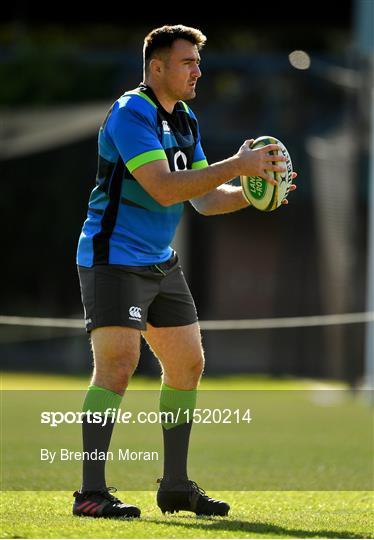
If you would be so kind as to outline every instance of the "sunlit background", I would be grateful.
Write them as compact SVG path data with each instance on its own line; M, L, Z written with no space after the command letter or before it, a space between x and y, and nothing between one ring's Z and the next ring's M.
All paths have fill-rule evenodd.
M106 12L82 13L59 6L61 13L50 14L26 1L7 8L0 24L0 164L2 233L0 246L2 254L0 356L3 369L17 371L89 373L91 364L89 345L83 328L68 328L83 317L74 254L96 172L97 131L112 102L125 91L136 87L142 78L142 40L154 26L181 23L198 27L209 37L202 55L202 77L198 84L197 98L190 104L199 119L203 144L209 163L233 155L245 139L266 135L278 137L289 149L297 175L298 190L289 196L289 206L266 214L250 208L227 216L202 217L186 202L185 214L175 242L197 306L203 330L207 374L252 373L342 380L357 386L370 376L372 332L373 290L368 267L374 235L370 230L370 133L373 128L373 0L343 0L331 16L324 12L322 2L294 10L290 2L267 7L248 2L229 11L218 9L215 14L199 16L197 6L176 10L162 3L157 11L128 16L125 6ZM143 347L139 373L158 374L160 369L147 348ZM51 318L51 322L25 321L7 317ZM256 328L257 319L285 319L281 325L271 320ZM206 321L241 321L232 323L221 326ZM325 315L342 315L330 323ZM320 317L311 325L310 315Z

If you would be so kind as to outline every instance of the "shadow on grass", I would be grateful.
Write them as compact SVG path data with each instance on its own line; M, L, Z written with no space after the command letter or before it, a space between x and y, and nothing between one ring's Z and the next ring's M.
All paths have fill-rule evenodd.
M236 520L228 520L220 518L216 518L198 517L197 520L193 517L194 522L187 524L188 528L199 530L243 532L247 533L270 534L274 537L278 536L283 537L312 538L320 537L329 538L366 538L366 535L362 535L346 531L334 531L324 530L308 531L300 529L291 529L279 526L269 523L251 523L246 521ZM186 527L186 521L181 522L177 519L173 519L165 521L164 519L149 519L148 522L165 525Z

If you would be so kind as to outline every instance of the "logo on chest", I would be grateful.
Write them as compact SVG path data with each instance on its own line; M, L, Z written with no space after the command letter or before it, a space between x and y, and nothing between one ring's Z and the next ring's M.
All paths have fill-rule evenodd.
M187 168L187 157L185 153L181 151L177 151L174 156L174 170L177 171L186 170Z
M162 129L164 134L170 134L171 132L170 127L167 121L165 120L163 120L162 123Z

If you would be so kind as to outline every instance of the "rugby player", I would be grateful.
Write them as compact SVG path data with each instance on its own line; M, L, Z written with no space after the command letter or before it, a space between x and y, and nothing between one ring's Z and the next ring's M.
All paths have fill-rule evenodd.
M268 152L279 148L274 144L254 150L250 149L251 140L244 141L237 153L221 161L208 165L202 146L197 118L187 103L195 97L200 75L200 52L207 39L200 30L179 25L156 28L146 36L144 43L144 80L138 87L125 93L114 103L100 129L98 143L98 169L96 183L89 200L88 213L79 240L77 260L87 331L90 335L94 361L93 375L82 410L103 413L109 408L118 409L129 381L137 366L140 352L140 340L142 334L162 366L160 411L188 410L190 420L195 406L197 387L204 367L204 358L196 308L175 251L170 247L186 201L190 201L197 211L206 216L237 211L248 206L240 188L225 183L241 174L261 176L270 183L274 181L269 171L285 171L284 163L274 164ZM183 414L177 423L163 423L164 468L157 494L157 503L163 513L187 510L199 515L227 515L230 507L226 502L211 498L187 475L187 458L191 425ZM73 513L80 516L103 517L140 517L140 508L122 502L113 495L105 480L105 460L96 461L84 460L83 465L83 480L80 490L74 493ZM112 421L105 425L90 423L85 419L83 426L83 451L107 452L113 429Z

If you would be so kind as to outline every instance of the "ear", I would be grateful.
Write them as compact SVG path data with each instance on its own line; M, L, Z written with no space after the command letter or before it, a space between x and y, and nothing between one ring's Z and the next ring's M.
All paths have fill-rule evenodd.
M163 64L162 60L157 58L153 58L150 62L149 66L150 68L150 72L154 75L158 76L162 73L163 69Z

